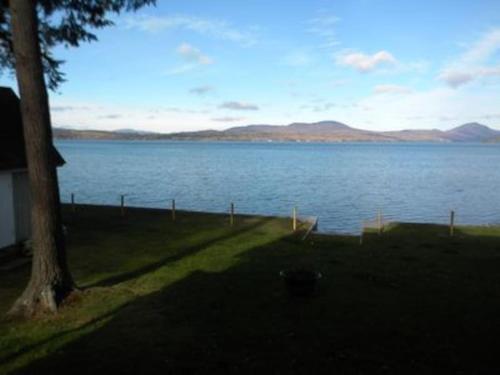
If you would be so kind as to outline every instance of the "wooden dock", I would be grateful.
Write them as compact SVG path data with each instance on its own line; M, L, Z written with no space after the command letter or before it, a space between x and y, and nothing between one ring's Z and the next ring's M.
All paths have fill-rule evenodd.
M313 232L317 231L318 227L318 217L314 216L310 216L312 217L301 218L300 221L302 221L308 224L309 225L307 230L303 237L302 236L302 240L306 240L309 235Z

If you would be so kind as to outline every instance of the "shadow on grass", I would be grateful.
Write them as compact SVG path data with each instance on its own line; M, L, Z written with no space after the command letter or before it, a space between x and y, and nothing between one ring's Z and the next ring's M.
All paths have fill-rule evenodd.
M473 250L475 246L493 248L500 251L500 226L455 226L453 234L450 234L450 227L445 225L414 223L391 223L384 231L382 235L378 235L374 230L364 234L364 239L371 240L372 244L381 243L390 243L394 244L398 242L406 246L411 246L416 245L421 248L454 247L458 250Z
M72 374L97 373L157 373L171 370L175 372L223 371L245 369L262 349L270 357L282 351L275 339L279 336L286 339L292 332L287 324L275 324L283 313L297 323L307 313L307 302L303 305L306 309L299 317L290 311L290 301L285 293L279 273L282 268L295 262L298 243L291 237L251 249L236 256L237 262L225 270L218 272L195 271L179 281L159 291L132 301L125 309L118 311L106 325L66 345L57 352L33 363L17 373L57 374L70 368ZM260 368L263 363L258 361L255 368Z
M100 373L114 374L151 373L344 373L351 374L494 373L499 369L497 357L500 332L499 313L500 273L487 265L499 259L495 248L500 244L500 237L481 248L470 248L480 237L462 234L454 239L434 236L440 228L413 228L401 226L354 248L351 238L312 237L306 245L289 236L235 255L237 261L221 270L211 272L198 270L159 291L136 299L113 315L108 323L19 370L19 374L77 374ZM280 269L305 263L314 264L324 275L316 295L308 300L288 297L279 274ZM459 251L451 257L441 251L448 243ZM379 281L388 275L396 282L389 287ZM470 260L475 250L482 261L471 266ZM408 231L414 231L419 237L404 239ZM415 262L401 261L400 257L410 255ZM406 245L400 248L390 247L404 240ZM374 251L385 255L374 257Z
M54 341L68 336L74 333L84 331L88 328L100 323L113 316L124 308L129 304L125 303L116 308L104 314L92 319L84 324L72 329L65 330L60 332L45 339L30 345L24 347L20 350L5 356L0 356L0 366L7 364L12 361L28 353Z
M94 284L86 285L85 289L101 286L110 286L133 279L154 271L170 263L178 261L185 257L192 255L216 243L227 240L258 228L273 220L270 218L262 218L255 221L254 223L240 226L228 233L224 235L216 237L202 243L191 246L183 249L180 253L163 258L158 261L132 271L114 276L100 281Z
M265 225L273 219L271 218L258 218L246 223L238 224L234 228L227 231L225 235L213 237L206 241L183 249L178 253L147 265L138 269L108 278L85 288L85 290L91 290L96 287L101 286L112 286L117 284L155 271L170 263L181 261L183 258L191 256L202 250L220 242L223 242L235 237L257 229ZM4 365L32 351L35 351L54 341L67 337L74 333L80 332L84 332L87 328L97 324L101 321L110 318L124 307L128 302L112 310L99 317L93 319L89 322L82 325L74 329L65 330L33 344L31 344L14 353L5 353L5 356L0 355L0 364ZM151 219L150 211L148 212L147 219ZM121 229L119 227L113 229L119 232ZM73 220L73 224L78 223ZM128 225L125 221L123 225ZM139 218L140 221L145 218ZM102 208L94 208L99 210ZM164 212L156 212L162 214ZM138 210L139 213L143 210ZM133 219L138 219L137 216Z

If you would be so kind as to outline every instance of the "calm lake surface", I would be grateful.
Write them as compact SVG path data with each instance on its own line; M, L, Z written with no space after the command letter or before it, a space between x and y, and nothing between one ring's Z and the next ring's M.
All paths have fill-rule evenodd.
M119 194L127 194L126 200L129 205L152 207L166 207L174 197L179 209L220 212L227 212L231 201L235 202L236 212L289 216L294 205L298 207L299 215L319 216L319 231L358 233L364 220L374 220L379 209L386 220L444 223L448 222L450 210L455 210L457 224L479 224L500 223L500 145L475 144L355 143L325 144L297 143L236 143L108 141L57 141L56 145L68 163L59 170L62 200L68 202L73 191L78 203L119 204Z

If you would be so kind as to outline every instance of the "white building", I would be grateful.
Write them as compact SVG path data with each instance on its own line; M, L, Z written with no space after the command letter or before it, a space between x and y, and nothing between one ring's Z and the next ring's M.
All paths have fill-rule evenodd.
M26 164L26 160L19 100L16 95L10 88L0 87L0 250L29 239L31 231L31 215L29 185ZM58 167L65 162L54 147L54 161Z

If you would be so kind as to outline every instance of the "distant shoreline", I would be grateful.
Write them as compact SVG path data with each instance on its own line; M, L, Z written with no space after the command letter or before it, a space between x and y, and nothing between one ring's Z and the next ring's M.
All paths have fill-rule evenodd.
M500 142L500 131L478 123L469 123L444 131L436 129L424 130L372 131L357 129L335 121L324 121L315 123L294 123L285 126L269 125L251 125L231 128L219 131L215 130L208 130L193 132L169 133L161 133L147 132L128 129L113 131L91 130L79 130L63 128L53 128L54 139L140 141L187 141L218 142L264 142L329 143L361 142L366 143L424 142L443 143L465 142L496 143Z
M54 138L55 142L63 141L94 142L108 142L112 143L127 142L154 143L170 142L175 143L189 143L212 144L220 143L257 144L329 144L333 145L338 144L367 144L365 145L376 144L394 145L398 144L445 145L465 145L469 144L474 145L495 145L500 144L500 141L464 141L460 142L446 141L407 141L403 140L393 141L364 141L360 140L356 141L299 141L287 140L283 141L279 140L274 141L256 140L230 140L224 139L220 140L210 139L209 140L203 139L103 139L81 138Z

